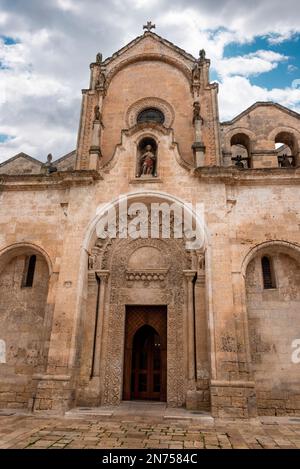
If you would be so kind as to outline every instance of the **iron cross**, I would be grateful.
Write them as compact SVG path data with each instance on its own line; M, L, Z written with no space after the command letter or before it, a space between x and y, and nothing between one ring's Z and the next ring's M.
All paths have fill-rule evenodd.
M153 25L151 21L148 21L146 26L145 24L143 27L143 29L145 29L149 32L151 32L151 29L155 29L156 27L156 26L154 23Z

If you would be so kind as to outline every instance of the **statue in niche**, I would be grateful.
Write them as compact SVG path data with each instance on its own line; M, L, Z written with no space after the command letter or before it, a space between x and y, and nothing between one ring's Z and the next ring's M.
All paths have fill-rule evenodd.
M192 78L193 82L198 81L200 81L200 77L201 71L200 73L199 63L197 62L194 67L192 71Z
M155 167L156 161L156 157L151 145L147 145L145 149L146 150L140 157L140 174L141 176L146 175L150 175L154 176Z
M198 102L194 102L193 107L193 123L195 123L195 121L201 121L203 124L203 120L200 113L201 111L200 103Z
M101 114L99 105L96 105L94 108L94 121L99 121L101 125L102 128L104 128L104 126L102 120L102 116Z
M101 72L97 81L96 86L98 88L103 88L105 87L106 79L105 74L102 72Z
M204 272L205 270L205 257L204 253L199 253L198 256L198 272Z
M95 266L95 255L89 255L88 260L88 268L89 270L93 270Z
M101 115L99 105L96 105L94 108L94 120L101 121Z

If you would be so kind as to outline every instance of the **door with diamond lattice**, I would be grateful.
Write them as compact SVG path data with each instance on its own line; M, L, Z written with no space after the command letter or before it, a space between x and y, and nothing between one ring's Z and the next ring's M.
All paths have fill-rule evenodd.
M124 357L124 385L123 398L126 400L132 399L141 400L155 400L166 401L166 373L167 329L167 312L166 307L162 306L132 306L126 308L125 352Z

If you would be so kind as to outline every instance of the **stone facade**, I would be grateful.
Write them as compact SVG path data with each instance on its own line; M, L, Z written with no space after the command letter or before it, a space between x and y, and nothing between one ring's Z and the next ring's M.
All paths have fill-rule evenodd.
M257 103L230 122L219 123L217 98L218 86L209 81L209 62L202 50L198 60L152 32L147 31L104 62L100 56L91 66L90 88L84 90L76 151L53 162L54 172L27 155L21 154L0 165L0 406L60 412L75 406L118 405L123 398L124 349L129 340L126 334L126 319L130 308L141 312L140 318L149 317L156 307L166 312L166 399L168 406L211 411L214 416L250 418L260 415L300 414L300 394L299 365L292 359L293 343L300 339L300 296L299 173L300 115L275 103ZM119 220L116 239L102 239L96 229L109 204L117 209L121 194L129 203L202 204L205 224L205 241L197 250L187 249L187 239L146 236L138 239L123 238ZM137 170L142 151L149 143L155 151L155 172L141 177ZM164 122L153 119L139 121L140 112L148 109L163 115ZM30 277L29 260L34 255L36 259L32 283ZM262 260L269 258L270 271L263 271ZM171 219L171 235L176 228ZM155 329L155 320L149 322Z

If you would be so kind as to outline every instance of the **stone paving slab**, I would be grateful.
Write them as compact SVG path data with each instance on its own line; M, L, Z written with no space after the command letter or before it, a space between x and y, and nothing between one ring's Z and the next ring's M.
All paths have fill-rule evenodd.
M33 449L46 449L115 448L204 449L291 449L300 449L300 422L292 422L288 419L280 419L248 421L237 421L213 420L209 423L200 421L173 420L167 421L163 418L145 416L143 419L128 415L118 421L112 419L97 417L83 419L29 415L14 415L8 416L2 415L0 419L0 448Z

